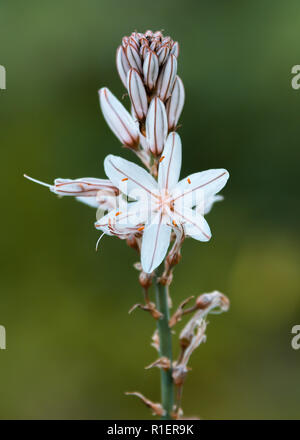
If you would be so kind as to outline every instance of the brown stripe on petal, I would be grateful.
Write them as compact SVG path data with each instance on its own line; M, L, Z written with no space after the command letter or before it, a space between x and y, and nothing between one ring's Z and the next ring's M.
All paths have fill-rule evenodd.
M228 173L226 171L224 172L218 176L203 184L199 185L199 186L192 189L188 191L181 194L173 199L173 202L181 198L181 197L185 197L186 195L199 189L206 186L222 177L224 175Z
M131 140L131 143L126 143L127 146L134 148L137 146L138 141L139 140L134 138L128 129L128 128L114 108L110 102L107 95L107 91L105 88L103 92L104 94L104 96L108 104L113 112L117 117L121 124L124 128L128 135ZM122 138L121 134L120 137Z

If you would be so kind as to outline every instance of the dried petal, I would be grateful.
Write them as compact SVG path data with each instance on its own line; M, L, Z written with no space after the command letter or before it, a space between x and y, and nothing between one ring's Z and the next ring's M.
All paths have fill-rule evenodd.
M130 67L124 48L120 45L117 50L116 57L116 63L118 72L121 79L121 80L126 88L127 85L127 74L130 68Z
M99 90L100 104L105 120L111 129L121 142L126 146L130 148L136 149L138 145L139 141L139 134L138 129L133 119L129 113L125 108L113 94L106 88L103 88Z
M144 368L146 369L150 369L155 367L160 368L166 371L170 369L171 363L170 364L170 359L166 357L161 357L146 367Z
M144 397L141 393L137 392L127 392L124 394L128 395L132 395L137 397L141 399L146 406L152 409L153 413L153 415L162 416L166 413L165 412L160 403L154 403L148 399Z
M163 149L166 139L168 130L167 117L165 107L162 101L158 97L154 97L151 101L146 121L146 135L148 146L151 151L153 155L160 155Z
M175 313L173 315L169 321L169 326L170 328L174 326L175 324L181 320L184 310L183 310L184 308L190 300L194 298L194 296L191 296L181 302Z
M148 105L146 91L143 82L139 73L136 69L131 68L128 73L127 78L127 87L128 91L131 101L134 112L137 118L141 121L145 119L147 114Z
M171 96L168 100L166 104L166 109L168 121L168 125L169 131L175 130L180 116L184 105L185 93L183 83L179 76L177 76L174 85Z
M156 329L153 334L152 337L152 339L151 346L158 351L159 354L160 350L160 342L158 330Z
M142 310L149 312L154 319L159 319L163 316L162 315L156 308L154 303L152 302L147 303L149 304L142 304L138 303L133 305L130 309L128 313L130 314L135 310L138 308L139 308Z
M157 83L157 95L163 102L170 97L176 77L177 71L177 61L174 55L170 54L159 75Z
M158 75L159 69L159 64L158 57L155 52L152 51L148 49L143 66L143 70L144 80L146 85L150 91L155 87Z

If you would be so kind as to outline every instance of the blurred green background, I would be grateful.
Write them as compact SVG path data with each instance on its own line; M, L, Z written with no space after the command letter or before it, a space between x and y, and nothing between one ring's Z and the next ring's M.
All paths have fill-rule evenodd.
M95 254L95 243L99 235L93 226L96 211L69 198L58 199L43 188L22 178L23 172L50 183L56 177L104 177L103 159L109 152L133 159L130 152L121 149L118 141L106 125L100 111L97 90L105 84L120 98L125 92L115 69L115 51L122 37L134 30L162 29L180 42L179 73L186 87L186 102L180 129L184 149L182 175L210 168L225 167L232 173L224 192L225 201L215 206L207 218L213 231L213 239L206 245L189 239L184 245L182 262L176 269L171 293L176 306L185 297L217 289L227 294L231 301L230 312L210 317L206 342L191 358L192 371L185 384L183 403L185 415L197 415L206 418L298 418L300 411L300 352L291 348L291 327L300 322L299 266L300 261L298 183L300 92L291 88L291 67L299 63L299 33L300 5L298 1L257 0L253 1L182 1L138 2L82 0L26 1L1 1L0 11L1 63L7 70L7 90L0 92L2 202L1 233L0 323L7 328L7 351L0 350L0 418L148 418L151 414L137 399L123 395L126 390L138 390L154 401L159 401L159 371L143 369L157 357L150 345L154 324L150 317L140 310L128 316L128 309L142 297L133 266L136 254L117 238L103 238L99 252Z

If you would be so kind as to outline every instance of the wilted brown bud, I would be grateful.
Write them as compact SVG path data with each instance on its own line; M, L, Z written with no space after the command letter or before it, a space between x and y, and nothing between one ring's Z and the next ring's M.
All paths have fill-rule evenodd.
M141 286L145 289L147 289L151 286L152 282L152 278L153 278L152 274L144 273L146 272L141 271L139 277L139 282Z
M153 368L155 367L160 368L166 371L169 370L171 365L170 361L171 360L166 357L162 357L158 359L151 364L144 368L147 369Z
M138 252L139 250L139 248L138 243L136 238L132 233L130 236L129 234L126 240L127 244L127 245L133 249L137 250Z
M167 264L171 266L173 266L177 265L180 261L182 257L180 251L172 253L170 252L168 255L166 259Z

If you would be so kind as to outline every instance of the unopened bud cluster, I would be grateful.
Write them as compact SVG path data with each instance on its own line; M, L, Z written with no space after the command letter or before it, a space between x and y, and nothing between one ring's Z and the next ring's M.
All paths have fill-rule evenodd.
M146 31L145 33L134 32L128 37L123 37L122 44L117 48L116 62L119 75L128 92L131 103L131 115L107 88L101 88L100 93L100 103L105 119L112 130L124 146L137 150L141 144L141 149L156 156L161 155L168 133L175 130L184 104L185 95L183 83L177 74L177 60L179 53L179 45L168 36L164 37L161 32Z

